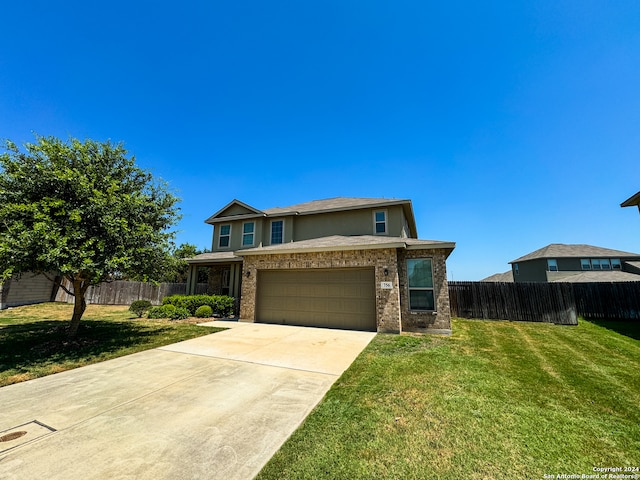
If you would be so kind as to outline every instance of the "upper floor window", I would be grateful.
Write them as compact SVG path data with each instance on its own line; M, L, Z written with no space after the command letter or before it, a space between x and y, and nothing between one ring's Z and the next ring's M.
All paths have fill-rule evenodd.
M557 260L555 259L548 259L547 261L548 267L548 271L558 271Z
M226 248L230 246L231 228L230 223L225 225L220 225L219 241L219 245L218 243L219 248Z
M387 234L387 214L386 210L374 211L374 234Z
M593 271L594 270L610 270L611 268L610 260L608 259L591 259L591 263Z
M271 222L271 244L279 244L283 243L284 235L284 224L283 220L275 220Z
M244 222L243 225L242 246L250 246L254 244L254 238L255 222Z
M612 269L621 270L621 263L620 259L610 259L607 258L603 259L581 259L581 266L582 270L610 270Z
M519 275L519 264L517 263L514 264L514 269L515 275Z
M411 259L407 260L408 289L409 291L409 306L410 310L427 311L435 311L435 304L432 265L432 259L427 258L421 259Z

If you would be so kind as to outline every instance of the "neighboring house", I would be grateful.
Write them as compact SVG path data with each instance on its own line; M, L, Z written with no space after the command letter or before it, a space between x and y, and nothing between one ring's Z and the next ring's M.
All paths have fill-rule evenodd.
M551 244L510 262L512 266L512 274L515 282L607 282L640 281L640 254L626 252L588 245L562 244Z
M639 192L634 195L625 201L621 204L621 207L627 207L634 206L638 207L638 208L640 212L640 192Z
M449 332L451 327L446 269L446 260L455 247L453 242L418 239L414 214L410 200L341 197L289 206L260 210L235 199L205 221L214 227L212 251L187 260L190 266L187 291L193 292L198 267L210 267L210 289L212 293L227 294L240 299L240 321L301 325L386 332L398 332L406 330L424 330Z
M514 283L513 274L511 270L506 272L502 273L495 274L481 280L479 281L484 282L499 282L503 283L505 282L510 283Z
M47 302L52 301L52 295L54 283L44 275L35 275L26 273L19 277L13 276L0 285L0 310L12 307Z

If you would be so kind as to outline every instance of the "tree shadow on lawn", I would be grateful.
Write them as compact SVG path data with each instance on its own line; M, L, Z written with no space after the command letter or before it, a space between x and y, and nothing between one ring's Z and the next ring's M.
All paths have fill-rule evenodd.
M76 338L70 340L67 336L68 322L58 321L41 321L0 327L0 372L15 369L27 371L33 366L81 362L94 357L152 342L152 338L172 329L168 327L150 326L133 322L124 322L89 320L82 320Z
M616 332L628 337L638 340L640 340L640 320L613 320L591 319L586 320L597 325Z

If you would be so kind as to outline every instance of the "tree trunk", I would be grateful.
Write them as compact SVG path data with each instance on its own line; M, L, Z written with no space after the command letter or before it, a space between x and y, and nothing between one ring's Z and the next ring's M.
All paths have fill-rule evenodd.
M74 338L76 337L80 321L86 309L86 305L85 294L89 283L78 279L72 280L74 291L74 308L72 318L68 328L68 338Z

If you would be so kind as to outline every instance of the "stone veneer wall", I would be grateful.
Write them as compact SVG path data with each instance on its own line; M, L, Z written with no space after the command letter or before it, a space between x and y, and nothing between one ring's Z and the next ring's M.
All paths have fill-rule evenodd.
M248 255L244 257L243 269L242 296L240 315L241 320L251 322L255 321L257 278L257 271L269 269L297 269L330 268L375 267L377 331L396 333L401 332L400 315L400 298L398 290L398 265L396 249L373 249L371 250L359 250L305 253L290 254ZM380 289L382 281L388 281L393 283L394 289ZM384 274L385 269L389 270L388 275ZM246 277L247 270L251 274Z
M432 330L451 330L450 306L446 270L446 249L427 249L423 250L398 250L398 261L399 273L401 280L400 284L401 314L403 330L411 331ZM409 310L407 270L406 260L413 258L432 258L434 289L436 312L413 312Z

